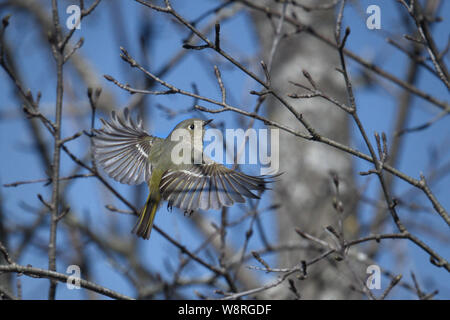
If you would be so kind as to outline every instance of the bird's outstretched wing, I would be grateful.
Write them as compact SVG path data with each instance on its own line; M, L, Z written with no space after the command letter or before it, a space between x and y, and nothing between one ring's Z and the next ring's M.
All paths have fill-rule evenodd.
M253 198L259 198L259 196L252 191L263 191L267 189L266 184L273 182L272 178L276 176L250 176L228 168L218 163L213 162L209 163L196 165L194 164L183 169L169 170L163 175L160 185L160 191L163 198L168 201L168 205L176 207L189 212L193 210L200 209L206 210L211 209L219 209L223 206L230 206L237 202L242 203L246 202L244 197Z
M151 168L148 159L151 147L163 139L151 136L144 131L142 124L142 120L138 120L136 124L130 117L129 110L125 107L122 120L113 110L110 122L101 119L104 126L99 130L94 130L93 145L93 154L97 163L101 165L107 174L112 178L122 183L131 184L138 184L148 180L151 174Z

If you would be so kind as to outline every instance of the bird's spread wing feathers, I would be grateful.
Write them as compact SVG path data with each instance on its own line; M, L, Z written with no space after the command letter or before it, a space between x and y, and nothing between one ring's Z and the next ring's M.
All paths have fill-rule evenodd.
M183 210L188 211L199 209L207 210L210 209L219 209L223 206L230 206L237 202L244 203L245 199L243 196L250 198L260 198L254 191L263 191L267 189L266 184L272 182L272 176L250 176L230 169L220 164L214 162L210 162L199 165L193 165L184 169L168 170L163 176L160 185L160 191L163 198L169 202L169 206L174 206Z
M143 128L141 119L135 123L131 118L128 109L125 107L123 120L117 116L114 110L111 114L111 122L101 119L104 126L99 130L93 130L95 135L93 138L93 152L95 160L100 164L108 175L112 178L122 183L131 184L138 184L148 180L151 174L151 168L148 159L151 147L157 142L162 139L148 135Z

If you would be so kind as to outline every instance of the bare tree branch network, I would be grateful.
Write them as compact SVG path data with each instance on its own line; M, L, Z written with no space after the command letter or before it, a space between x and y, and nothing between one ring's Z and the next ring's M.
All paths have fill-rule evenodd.
M124 1L88 0L64 1L0 0L0 130L2 154L0 177L0 300L41 299L355 299L450 299L450 196L450 110L449 95L450 3L440 0L357 1L347 0L198 0ZM197 210L190 216L175 208L160 208L150 240L139 239L130 232L144 204L147 186L126 186L112 180L93 159L92 130L101 128L100 118L108 119L112 110L120 114L126 108L143 120L148 133L165 138L177 123L188 118L213 119L212 128L224 133L229 129L276 130L278 140L267 144L273 155L279 150L279 173L274 184L257 199L218 210ZM230 168L256 174L263 164L241 163L254 149L237 146ZM224 145L227 158L231 150Z

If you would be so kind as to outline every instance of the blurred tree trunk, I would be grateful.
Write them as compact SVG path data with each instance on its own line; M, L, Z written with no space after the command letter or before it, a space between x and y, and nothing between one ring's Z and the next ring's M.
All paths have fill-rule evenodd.
M349 240L357 233L355 193L352 174L352 160L348 155L323 144L303 140L280 131L280 171L285 172L274 190L275 203L279 203L283 206L277 212L279 242L285 244L297 244L302 240L294 230L294 226L332 243L331 236L324 232L324 227L331 225L338 231L338 214L333 207L333 200L335 189L330 172L336 172L339 177L339 189L344 208L344 237ZM342 102L347 102L343 76L334 69L340 67L338 51L303 32L281 40L273 58L270 75L272 84L284 97L287 93L300 92L288 80L308 84L302 74L303 69L307 70L321 89ZM314 266L305 281L299 281L292 277L302 298L307 299L337 299L360 298L359 294L349 289L349 281L355 283L347 264L330 259L331 263L320 263ZM326 136L345 144L349 144L349 123L346 113L321 98L288 100L309 121L319 134ZM336 19L334 10L325 10L306 12L289 4L286 8L286 16L292 17L293 10L301 22L312 27L333 40ZM267 64L270 56L279 19L273 18L273 25L266 15L253 11L253 18L262 48L262 58ZM272 99L268 101L268 112L271 119L295 128L300 128L300 124L288 110ZM310 259L318 255L318 251L306 250L300 254L289 252L279 254L279 267L291 267L303 260ZM293 297L285 287L278 287L269 294L271 298L284 299ZM265 4L281 13L284 6L273 1L255 1L257 5ZM327 1L302 1L302 4L314 6ZM281 33L288 33L295 30L285 23ZM357 273L364 279L364 273Z

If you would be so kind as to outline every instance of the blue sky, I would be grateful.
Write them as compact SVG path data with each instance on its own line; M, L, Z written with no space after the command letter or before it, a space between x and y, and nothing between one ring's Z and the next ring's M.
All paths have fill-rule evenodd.
M150 12L134 2L119 4L122 24L117 21L104 0L93 13L82 22L81 30L76 31L72 41L84 37L85 41L80 53L88 59L98 74L109 74L122 82L133 81L127 66L119 57L119 47L124 46L134 58L142 59L139 44L139 29L144 18L152 21L154 39L149 46L148 67L153 71L158 70L180 50L186 31L159 13ZM41 162L34 152L30 139L30 131L22 115L12 86L4 72L0 70L0 143L3 156L0 160L0 180L2 184L20 180L44 178ZM351 27L352 32L347 43L349 49L381 66L385 70L403 79L408 59L401 53L386 43L387 33L404 34L407 30L398 30L400 17L394 1L383 0L375 2L381 7L382 21L381 30L367 30L365 23L365 8L375 1L359 1L357 6L346 7L344 24ZM26 80L26 85L33 93L42 91L41 109L52 117L55 97L54 65L50 50L42 42L34 20L17 11L13 11L6 37L14 47L19 69ZM220 63L224 82L229 93L229 102L249 110L256 100L247 91L260 88L235 68L225 63L212 52L194 51L188 53L176 67L165 75L164 79L180 88L191 90L191 84L195 82L201 94L220 100L220 92L214 77L213 64ZM90 224L97 233L107 232L107 227L115 224L126 237L134 222L134 218L109 212L103 207L108 203L124 209L121 204L107 194L99 182L90 178L77 181L66 190L69 201L80 220ZM405 140L404 149L398 168L414 178L419 178L420 171L426 174L436 165L433 159L444 165L449 159L450 131L448 117L442 119L427 130L409 134ZM390 94L398 95L401 90L394 84L381 79L388 91L376 87L356 89L356 99L362 121L373 141L373 132L391 132L396 110L396 101ZM388 254L380 256L380 265L405 276L410 283L409 273L414 270L427 289L440 288L439 298L449 298L448 273L431 265L425 254L409 243L401 241L394 243L404 250L407 261L400 262L398 258ZM255 72L260 72L258 64L259 45L249 16L245 12L241 12L221 25L222 47ZM39 208L38 193L50 198L51 189L39 183L12 188L2 188L3 207L9 227L13 228L16 223L30 224L36 216L22 207L21 202ZM158 103L179 110L192 106L192 99L175 95L151 97L147 99L148 113L147 126L153 135L165 136L185 115L169 119L155 107ZM140 244L140 250L150 269L159 271L163 277L170 277L170 268L164 267L178 261L178 251L157 233L153 231L151 241ZM180 211L167 212L163 205L154 222L178 240L193 250L203 241ZM93 266L93 278L99 283L125 294L134 295L133 290L124 278L93 245L87 250L96 262ZM70 89L65 91L65 104L72 103L80 113L89 113L86 89L69 64L65 70ZM187 2L174 0L174 8L189 20L216 6L218 1L195 0ZM439 113L439 109L415 96L408 126L414 126L427 121ZM448 230L437 215L400 209L400 216L431 227L448 236ZM444 101L448 101L448 92L436 77L421 69L418 87ZM47 291L48 281L22 277L25 298L47 298L42 293L43 287ZM33 245L21 259L21 263L47 268L47 256ZM443 177L432 189L445 208L450 208L449 186L450 177ZM117 102L115 109L122 109L130 100L130 95L102 78L101 85L113 94ZM89 117L80 118L77 123L64 116L63 138L90 126ZM435 40L441 50L446 43L450 25L447 19L435 26ZM450 260L448 244L436 240L433 235L421 234L422 239ZM355 176L361 187L370 179L367 195L374 197L378 194L379 186L375 178ZM228 129L240 127L234 114L222 113L215 116L215 122L223 121ZM271 227L275 220L272 212L263 213L262 222L272 240L276 242L276 232ZM86 154L87 138L83 137L68 144L71 150L81 157ZM85 297L82 293L68 290L60 284L57 298L74 299ZM233 243L239 246L249 225L236 226L233 231ZM356 128L352 128L353 135L352 144L355 148L367 152ZM369 222L374 211L371 206L361 205L360 218ZM119 191L133 199L133 188L109 180ZM400 195L409 190L411 186L397 180L393 194ZM75 165L63 155L62 175L68 175ZM42 229L34 240L38 244L45 244L48 238L48 229ZM392 295L397 298L412 298L411 293L396 288ZM356 172L370 169L370 164L355 159ZM351 76L356 79L361 69L354 63L349 61ZM59 232L59 248L63 257L67 241ZM193 265L185 275L198 274L206 270ZM238 207L230 211L230 221L239 217L242 212ZM443 17L450 12L450 2L444 1L441 12ZM61 1L60 18L68 17L64 10L70 1ZM266 193L260 206L265 208L270 202L270 193ZM220 215L212 211L206 213L211 220L218 221ZM60 259L57 271L64 272L68 264ZM259 240L254 236L249 248L259 248ZM430 206L419 191L415 199ZM431 147L437 148L439 158L430 152ZM114 36L118 25L123 27L119 36ZM254 174L257 168L248 167L243 169ZM191 289L186 289L187 296L194 296ZM17 245L18 239L12 238L12 246ZM381 246L390 246L393 242L387 242ZM382 284L387 285L388 280L384 278ZM50 143L50 136L43 133ZM10 11L2 10L2 16ZM267 261L275 262L273 257Z

